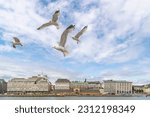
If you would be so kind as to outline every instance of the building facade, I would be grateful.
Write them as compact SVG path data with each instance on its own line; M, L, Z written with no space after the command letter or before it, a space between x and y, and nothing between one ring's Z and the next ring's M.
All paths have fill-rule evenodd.
M146 87L148 88L144 88L143 91L144 93L149 94L150 94L150 87Z
M78 92L87 90L88 88L88 83L87 82L73 81L71 83L71 87L72 91L78 91Z
M133 85L133 93L138 94L136 93L140 93L140 94L144 92L143 89L144 89L144 85Z
M70 80L66 79L57 79L55 83L55 90L70 90Z
M83 95L97 95L97 96L101 94L102 90L101 91L102 87L102 83L101 83L98 81L89 81L85 80L84 82L78 81L72 81L71 83L71 87L72 91L76 94Z
M31 93L35 92L40 93L47 93L51 91L51 86L52 86L50 82L48 81L47 77L38 75L39 76L33 76L27 79L23 78L18 78L10 79L12 80L8 81L7 88L7 92L10 93L20 92Z
M102 83L98 81L91 81L86 83L88 83L88 89L91 90L100 90L102 87Z
M150 84L146 85L145 85L143 89L143 92L150 95Z
M0 94L3 94L7 92L7 81L6 83L4 79L0 79Z
M125 81L121 81L109 80L105 80L104 83L104 92L107 92L108 94L121 95L131 95L132 93L132 82Z

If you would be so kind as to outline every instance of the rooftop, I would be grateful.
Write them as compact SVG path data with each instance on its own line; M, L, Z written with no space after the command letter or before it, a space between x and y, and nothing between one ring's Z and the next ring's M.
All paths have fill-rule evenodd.
M140 88L144 87L144 85L132 85L135 87L139 87Z
M87 83L89 84L100 84L100 81L91 81L89 82Z
M9 81L13 81L20 82L18 81L22 82L20 81L30 82L28 81L33 82L35 82L43 80L47 80L47 77L41 76L37 75L39 76L34 76L27 78L29 79L23 78L14 78Z
M27 79L23 78L14 78L9 81L25 81Z
M132 82L124 80L104 80L104 83L132 83Z
M70 80L66 79L57 79L55 83L70 83Z

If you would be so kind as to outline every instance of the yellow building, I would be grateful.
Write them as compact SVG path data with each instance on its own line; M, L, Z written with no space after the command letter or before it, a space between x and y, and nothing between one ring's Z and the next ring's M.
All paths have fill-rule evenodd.
M143 87L143 92L147 94L150 94L150 84L146 85L145 85L144 89Z
M149 94L150 94L150 87L146 88L144 88L143 91L144 93Z

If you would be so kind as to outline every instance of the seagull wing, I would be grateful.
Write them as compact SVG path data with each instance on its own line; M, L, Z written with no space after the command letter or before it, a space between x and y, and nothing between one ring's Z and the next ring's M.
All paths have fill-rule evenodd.
M82 30L75 35L75 38L79 38L87 29L87 26L85 26Z
M13 37L13 38L16 43L20 43L20 41L17 37Z
M59 11L56 11L53 15L52 20L53 22L57 22L58 20L59 15Z
M51 23L49 22L47 23L46 23L42 25L38 28L36 29L39 30L46 27L51 25Z
M75 27L75 25L70 25L70 26L66 28L66 30L62 33L59 45L60 46L64 47L66 43L67 39L67 37L70 31L71 32Z
M66 43L68 34L69 33L67 29L62 33L59 45L60 46L64 47Z

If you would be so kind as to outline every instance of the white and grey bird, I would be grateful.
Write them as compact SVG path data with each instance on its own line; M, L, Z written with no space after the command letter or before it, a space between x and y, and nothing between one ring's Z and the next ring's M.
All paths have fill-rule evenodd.
M52 18L53 19L48 22L44 24L43 24L39 27L36 29L38 30L42 29L51 25L57 26L55 27L58 29L59 29L58 18L60 14L60 10L59 10L55 11L55 12L52 17Z
M85 26L82 30L77 33L74 37L71 38L76 41L77 41L77 45L80 41L79 39L81 35L83 35L83 33L87 30L88 26Z
M12 44L13 48L16 48L16 45L24 46L21 44L23 43L21 43L19 38L15 37L13 37L14 41L12 41Z
M71 25L67 27L64 31L61 36L60 42L58 44L60 45L52 47L55 48L57 50L62 52L64 56L68 55L69 53L67 49L66 50L65 45L67 40L68 34L74 30L75 29L75 25Z

